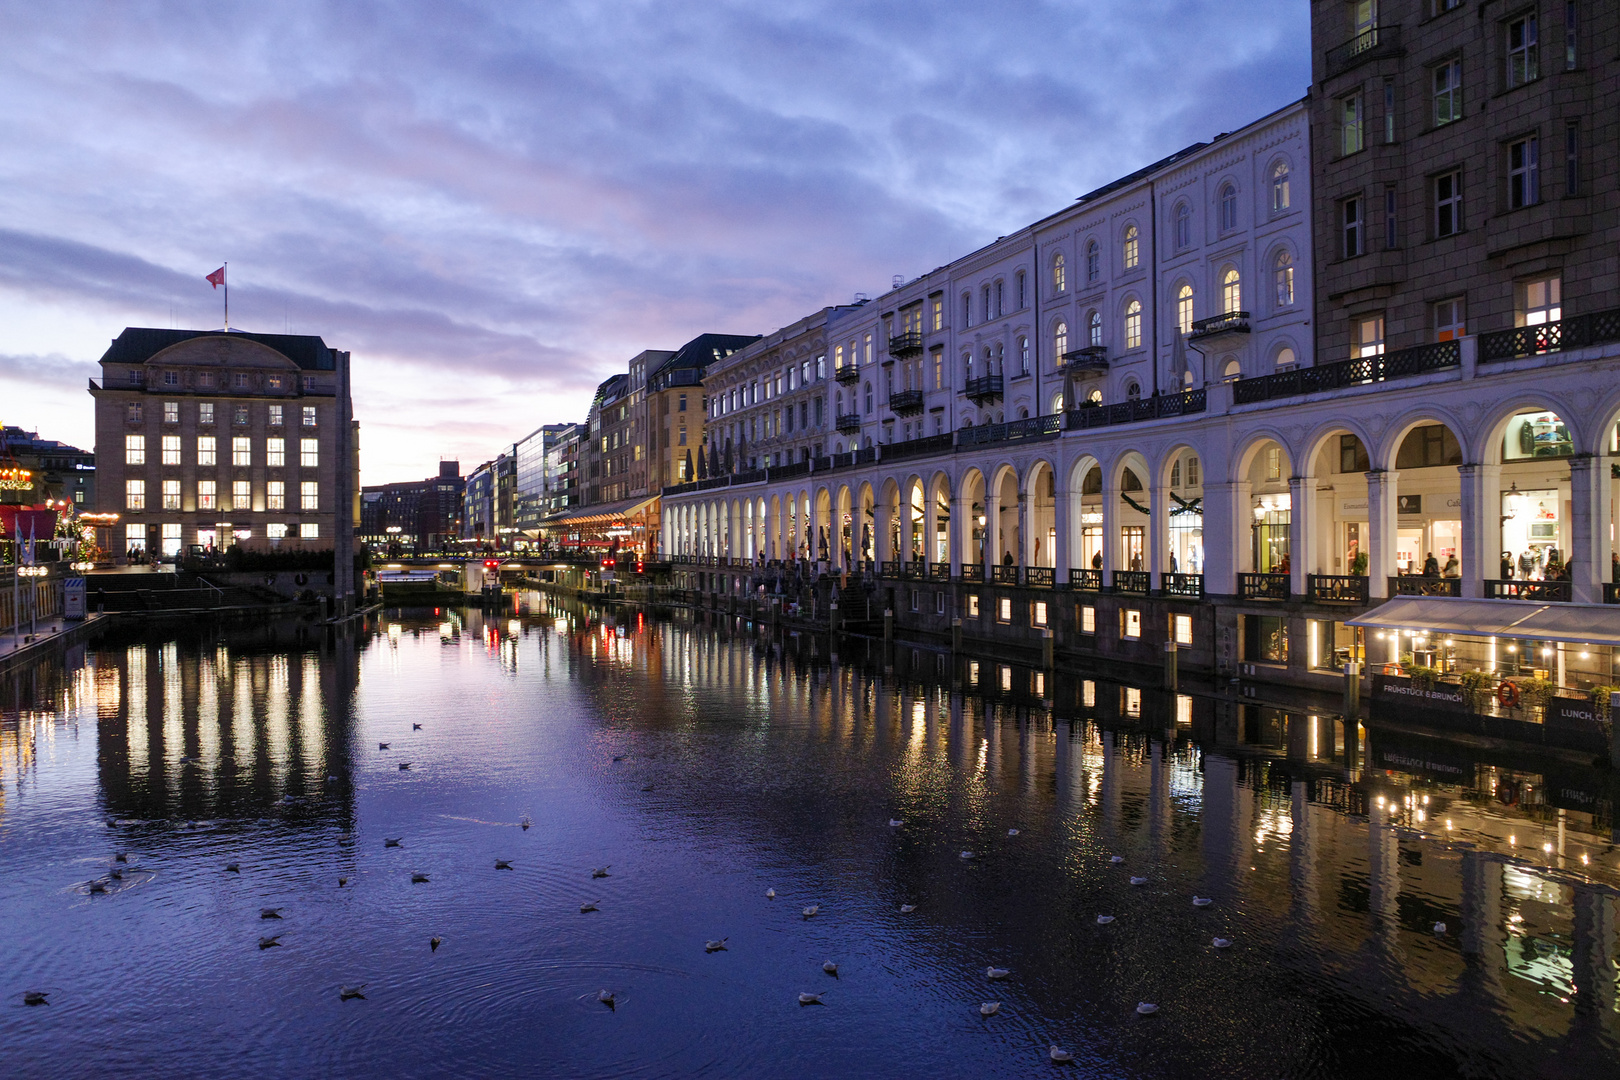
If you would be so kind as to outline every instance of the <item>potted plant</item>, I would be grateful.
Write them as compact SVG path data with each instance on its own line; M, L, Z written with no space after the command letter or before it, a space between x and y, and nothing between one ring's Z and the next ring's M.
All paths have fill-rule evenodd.
M1483 712L1483 706L1494 690L1495 680L1493 674L1483 671L1475 670L1462 672L1458 676L1464 698L1471 712Z
M1440 674L1437 668L1414 663L1408 660L1402 663L1402 670L1411 680L1412 685L1415 689L1426 692L1432 689Z
M1553 680L1537 677L1532 677L1518 681L1522 703L1528 712L1533 710L1538 714L1542 714L1558 688Z
M1363 551L1359 551L1352 561L1350 568L1350 575L1358 577L1366 577L1369 563L1369 558L1367 552Z

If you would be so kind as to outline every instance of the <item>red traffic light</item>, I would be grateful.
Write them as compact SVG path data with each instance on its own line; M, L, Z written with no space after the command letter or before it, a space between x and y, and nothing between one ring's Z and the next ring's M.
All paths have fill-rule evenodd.
M494 570L499 568L499 560L488 559L484 561L484 567L489 570Z

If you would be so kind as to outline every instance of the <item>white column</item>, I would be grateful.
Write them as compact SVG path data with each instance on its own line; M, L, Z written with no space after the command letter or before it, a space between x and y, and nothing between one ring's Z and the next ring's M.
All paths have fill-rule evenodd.
M1587 454L1569 458L1572 497L1570 530L1571 546L1569 557L1571 568L1572 600L1581 603L1601 603L1603 599L1603 582L1608 580L1611 570L1609 553L1610 479L1607 459L1600 456Z
M950 551L949 556L952 578L960 578L962 563L975 561L976 557L971 550L974 523L971 499L959 492L952 500L951 507Z
M924 486L924 521L923 554L925 567L930 567L939 561L937 553L936 542L938 519L936 493L931 484Z
M1299 597L1306 593L1307 575L1314 572L1317 497L1315 477L1290 477L1290 592Z
M1157 588L1162 582L1162 574L1169 571L1169 487L1163 483L1161 478L1155 476L1149 486L1149 520L1147 528L1147 557L1144 567L1150 572L1150 588Z
M1236 576L1248 563L1249 530L1252 523L1249 507L1251 485L1247 482L1225 483L1205 482L1203 499L1204 571L1206 591L1218 595L1236 595Z
M1367 473L1369 534L1368 541L1369 567L1369 597L1385 599L1388 595L1388 579L1394 575L1397 540L1397 493L1399 472L1392 470L1376 470Z
M985 489L985 541L983 559L985 565L984 576L988 582L991 572L990 567L1000 563L1000 503L998 490L992 490L994 485L987 482Z
M1101 545L1102 561L1102 584L1105 588L1112 585L1114 571L1120 568L1118 561L1120 542L1119 505L1121 501L1120 491L1105 470L1103 476L1102 495L1102 541Z
M1483 579L1497 577L1499 573L1500 531L1500 464L1466 464L1458 467L1460 484L1461 550L1460 555L1461 595L1466 598L1482 598L1484 593Z
M1056 486L1053 511L1054 518L1055 540L1052 558L1056 583L1060 585L1068 581L1069 568L1078 564L1073 561L1070 551L1071 537L1071 495L1065 482Z

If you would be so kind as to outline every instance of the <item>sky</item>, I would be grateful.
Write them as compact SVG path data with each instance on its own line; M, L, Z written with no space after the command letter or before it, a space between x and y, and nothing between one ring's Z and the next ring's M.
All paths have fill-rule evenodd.
M1310 80L1307 0L1074 0L1062 3L849 0L379 3L356 0L262 4L0 0L0 421L90 448L93 404L85 389L106 346L126 325L218 329L221 297L203 277L228 260L232 327L317 335L352 354L364 484L422 478L453 457L467 470L543 424L584 419L594 387L644 348L675 349L701 332L767 333L821 308L933 269L1181 147L1243 125L1305 94Z

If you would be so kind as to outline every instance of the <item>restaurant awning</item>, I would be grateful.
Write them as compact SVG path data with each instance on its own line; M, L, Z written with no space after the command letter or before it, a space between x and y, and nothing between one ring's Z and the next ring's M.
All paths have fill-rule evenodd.
M539 524L542 529L604 522L637 516L657 500L658 495L647 498L627 500L619 502L578 508L549 517Z
M1363 615L1347 621L1347 625L1390 630L1415 630L1458 635L1515 637L1569 643L1620 646L1620 605L1549 603L1531 601L1466 599L1442 597L1398 597Z

